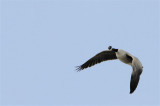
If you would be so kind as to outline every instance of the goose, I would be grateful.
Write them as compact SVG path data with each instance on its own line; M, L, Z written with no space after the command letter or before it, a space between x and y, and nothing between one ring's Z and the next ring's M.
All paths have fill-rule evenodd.
M132 94L135 90L137 87L140 77L141 73L142 73L143 69L142 63L140 62L138 58L127 52L123 50L119 49L112 48L112 46L110 46L109 45L108 50L103 51L97 54L91 58L83 64L79 66L78 66L76 70L79 71L80 71L87 68L95 65L96 64L100 63L104 61L111 60L119 59L122 62L131 66L133 70L132 71L130 83L130 94Z

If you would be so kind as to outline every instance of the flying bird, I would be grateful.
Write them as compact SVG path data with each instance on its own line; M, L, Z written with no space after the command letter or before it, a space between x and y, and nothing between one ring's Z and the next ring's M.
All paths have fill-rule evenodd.
M138 58L123 50L119 49L112 48L112 46L110 46L109 45L108 50L103 51L97 54L93 57L91 58L83 64L79 66L78 66L76 70L79 71L80 71L87 68L95 65L96 64L100 63L104 61L119 59L122 62L131 66L133 70L132 71L130 83L130 94L132 94L135 90L137 87L140 77L141 74L143 70L143 67L141 63Z

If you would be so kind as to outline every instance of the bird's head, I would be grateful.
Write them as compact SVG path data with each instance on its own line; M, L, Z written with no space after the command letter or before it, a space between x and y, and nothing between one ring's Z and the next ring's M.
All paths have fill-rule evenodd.
M112 50L112 46L109 46L108 49L111 50Z
M118 52L118 49L112 48L112 46L110 46L107 48L111 51Z

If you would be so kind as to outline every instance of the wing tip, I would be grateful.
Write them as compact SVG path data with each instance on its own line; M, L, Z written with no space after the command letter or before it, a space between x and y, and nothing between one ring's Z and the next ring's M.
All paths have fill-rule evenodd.
M79 72L82 70L83 70L81 66L76 66L76 71Z
M135 91L133 90L131 90L130 93L131 94Z

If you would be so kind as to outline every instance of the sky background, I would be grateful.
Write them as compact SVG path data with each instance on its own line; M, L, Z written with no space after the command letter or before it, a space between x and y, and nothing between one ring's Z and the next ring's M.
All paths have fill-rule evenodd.
M1 10L0 21L1 58L0 81L0 104L3 106L37 106L41 105L48 106L120 106L118 105L127 106L133 105L138 106L158 106L159 104L160 83L159 52L160 45L159 44L159 4L158 0L1 0L0 9ZM107 49L110 45L115 48L119 48L125 50L139 58L143 65L144 69L140 79L139 85L133 94L129 94L130 90L130 80L132 69L131 67L117 60L109 61L105 62L79 72L75 72L75 67L82 64L97 53Z

